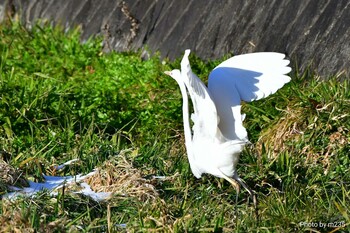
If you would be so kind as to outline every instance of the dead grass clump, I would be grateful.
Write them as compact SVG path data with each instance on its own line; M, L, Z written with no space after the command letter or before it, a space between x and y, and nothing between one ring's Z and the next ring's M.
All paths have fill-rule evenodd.
M5 192L9 190L8 188L9 186L24 187L28 187L29 185L27 181L24 177L24 175L22 171L13 167L4 161L5 160L0 159L0 194Z
M262 133L257 143L257 149L259 154L265 153L271 158L275 158L280 154L287 151L294 154L306 156L305 163L314 165L321 164L324 169L324 174L328 173L334 156L345 147L349 145L349 130L345 127L339 127L335 130L333 125L339 118L343 119L346 114L338 117L333 116L335 107L330 103L323 105L319 103L316 105L311 102L310 106L297 104L288 106L283 115L273 126L267 128Z
M88 183L95 192L111 192L116 195L120 196L131 197L129 196L136 197L141 200L155 199L158 195L158 194L155 188L151 183L150 180L143 178L141 171L133 166L127 155L131 151L122 151L118 156L110 160L105 161L103 165L98 168L96 174L86 178L85 182Z
M12 206L14 205L8 200L3 199L2 202L2 214L0 217L0 233L11 232L26 232L30 233L31 232L35 232L27 218L24 217L20 209L20 208Z
M306 127L307 127L306 123L305 114L302 108L293 108L287 107L285 114L278 122L271 127L268 127L261 135L257 143L257 149L259 154L262 154L263 150L267 150L266 151L270 157L274 158L282 152L290 149L290 146L285 142L290 141L298 141L303 134Z
M311 157L311 159L313 163L317 163L318 162L322 163L324 170L324 175L328 174L330 168L331 162L331 158L336 155L337 151L344 147L348 145L350 145L350 141L347 136L349 133L347 130L342 127L338 127L336 132L334 132L328 136L328 140L329 142L322 152L321 155L319 153L315 153L310 147L311 146L305 146L303 150L308 156L309 161Z
M2 199L2 215L0 215L0 233L14 232L19 233L24 232L28 233L35 232L40 232L44 233L53 232L63 232L67 223L68 223L68 219L65 217L60 218L48 223L45 221L47 216L49 215L45 206L40 212L40 217L39 230L35 229L32 224L33 218L30 213L31 208L23 209L23 205L21 205L21 201L8 199L4 198L6 199Z

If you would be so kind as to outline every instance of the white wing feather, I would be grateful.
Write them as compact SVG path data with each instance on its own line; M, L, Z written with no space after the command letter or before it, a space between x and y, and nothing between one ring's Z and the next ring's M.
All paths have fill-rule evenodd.
M207 88L203 82L192 72L189 61L188 57L190 53L190 50L186 50L181 63L181 73L191 98L193 104L194 114L190 117L194 123L193 129L195 137L196 131L201 135L206 135L211 136L214 138L217 132L218 123L219 121L215 105L211 96L209 93Z
M284 75L291 71L291 67L288 67L289 61L284 59L285 55L280 53L270 52L261 52L257 53L253 53L235 56L225 61L219 65L210 73L209 80L209 90L211 89L211 85L215 82L216 83L224 81L223 84L231 83L237 90L239 92L241 99L248 102L266 97L269 95L274 93L286 83L290 82L290 76Z
M289 61L284 59L285 55L283 54L271 52L263 52L259 53L254 53L235 56L225 61L216 67L209 75L208 88L211 95L215 103L220 120L219 127L224 136L230 139L238 139L247 140L247 133L242 124L242 116L240 112L241 108L241 100L248 101L258 100L274 93L286 83L290 82L290 78L286 74L290 72L292 68L288 67Z

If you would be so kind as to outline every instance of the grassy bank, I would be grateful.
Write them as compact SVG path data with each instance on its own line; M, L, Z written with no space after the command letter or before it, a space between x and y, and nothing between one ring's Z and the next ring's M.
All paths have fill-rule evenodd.
M292 81L276 94L266 99L244 105L243 110L247 115L245 122L252 144L246 148L241 157L237 173L258 193L260 220L255 219L253 206L248 201L248 193L241 191L237 204L235 190L226 181L208 175L198 180L191 174L185 153L182 123L181 96L175 81L163 74L163 71L179 67L179 62L161 61L157 54L146 60L142 59L141 53L118 53L102 54L101 40L94 39L81 44L79 40L79 29L64 33L61 29L48 26L34 26L30 31L15 23L0 25L0 180L0 194L6 194L8 185L25 186L24 178L41 182L43 173L47 175L66 175L85 174L98 167L98 174L87 181L95 191L106 191L115 193L108 201L98 202L62 189L54 196L44 191L33 197L21 197L14 200L0 199L0 231L55 232L65 231L76 232L107 231L214 232L295 232L316 230L320 232L349 232L350 217L350 131L350 100L349 81L338 82L337 77L331 77L326 81L320 81L316 75L310 72L292 74ZM221 61L205 62L192 55L190 59L195 72L205 81L209 71ZM71 159L79 159L78 163L62 171L56 171L53 167Z

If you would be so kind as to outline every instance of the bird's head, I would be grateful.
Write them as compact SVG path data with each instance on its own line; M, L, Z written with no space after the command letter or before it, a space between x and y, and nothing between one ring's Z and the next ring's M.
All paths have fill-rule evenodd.
M171 71L166 71L164 72L167 76L168 75L177 81L181 81L181 71L177 69L175 69Z

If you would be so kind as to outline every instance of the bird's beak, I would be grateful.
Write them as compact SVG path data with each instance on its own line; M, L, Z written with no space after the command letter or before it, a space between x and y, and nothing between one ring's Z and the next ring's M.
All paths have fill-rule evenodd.
M164 73L167 75L171 76L171 71L165 71Z

